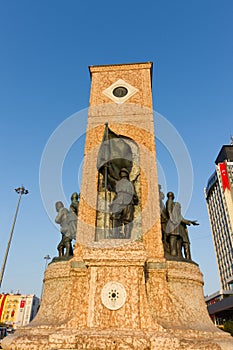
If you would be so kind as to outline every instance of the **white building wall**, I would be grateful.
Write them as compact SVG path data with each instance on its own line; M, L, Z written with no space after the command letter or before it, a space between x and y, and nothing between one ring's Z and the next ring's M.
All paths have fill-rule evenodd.
M39 304L39 298L38 298L34 295L21 295L16 323L16 328L26 325L34 318L37 312Z
M216 178L212 177L215 181L211 184L211 188L206 195L206 198L209 216L212 232L218 267L221 284L221 288L227 290L232 289L232 286L227 283L233 276L233 205L233 162L225 162L226 164L228 179L229 177L230 188L224 188L220 168L218 164L216 167Z

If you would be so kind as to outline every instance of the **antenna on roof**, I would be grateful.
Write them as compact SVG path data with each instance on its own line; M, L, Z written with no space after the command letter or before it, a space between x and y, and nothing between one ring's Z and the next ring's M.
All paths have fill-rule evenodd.
M230 145L232 145L233 147L233 135L231 135L230 138Z

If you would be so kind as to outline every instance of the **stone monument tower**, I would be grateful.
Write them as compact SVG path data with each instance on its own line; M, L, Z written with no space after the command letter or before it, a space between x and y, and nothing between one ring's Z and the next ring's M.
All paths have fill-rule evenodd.
M214 326L208 315L203 294L203 278L198 265L189 259L167 254L164 247L160 217L160 200L157 175L151 83L152 77L152 62L143 63L96 66L90 66L90 72L92 81L89 108L78 222L74 254L70 260L53 262L47 268L44 279L44 293L40 309L35 319L27 326L20 329L13 335L6 338L3 343L3 350L62 350L67 349L116 350L120 349L155 350L199 350L203 349L220 350L233 349L233 342L231 337Z

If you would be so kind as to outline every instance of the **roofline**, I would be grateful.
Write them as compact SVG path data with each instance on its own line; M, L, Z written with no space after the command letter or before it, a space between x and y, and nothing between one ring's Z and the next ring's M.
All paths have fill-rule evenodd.
M219 296L228 295L232 295L233 293L233 291L231 290L227 290L221 289L221 290L214 293L210 295L205 296L205 301L208 301Z
M227 145L223 145L220 150L216 158L215 163L217 166L219 162L218 163L219 156L225 147L228 148L232 148L233 146L233 145L229 144Z
M88 66L89 71L91 79L92 79L92 75L94 72L107 71L112 71L116 70L117 67L122 68L118 70L128 70L129 68L129 66L131 66L130 70L138 69L138 66L143 66L143 65L145 66L140 68L150 69L151 85L152 85L153 64L153 62L151 61L147 61L149 62L144 62L126 63L115 64L99 65L92 65ZM105 68L109 67L109 69L108 70Z
M87 66L89 67L89 71L92 67L100 67L115 66L113 67L118 66L125 66L134 65L149 64L153 66L153 62L151 61L143 61L145 62L140 62L124 63L112 64L96 65L91 65Z
M111 71L118 67L126 67L126 65L128 70L128 66L132 66L145 65L150 66L147 68L150 68L152 72L153 66L153 62L151 61L146 61L148 62L143 62L125 63L114 64L98 65L92 65L88 66L90 74L91 75L92 75L92 71L96 70L94 71L103 70L100 68L104 68L109 67ZM133 67L130 68L134 69ZM112 68L112 69L110 68L111 66ZM137 67L134 68L137 69Z

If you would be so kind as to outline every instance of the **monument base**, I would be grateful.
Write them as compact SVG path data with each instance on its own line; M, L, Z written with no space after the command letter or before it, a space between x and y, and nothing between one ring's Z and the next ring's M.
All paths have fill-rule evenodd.
M82 258L77 256L70 260L51 263L45 272L44 287L44 292L40 309L35 319L27 326L21 328L3 340L2 345L4 350L102 350L202 350L228 350L233 349L233 340L231 336L215 327L209 317L203 295L203 278L198 266L194 263L182 261L169 261L162 258L147 261L144 245L140 242L113 240L92 243L86 247L82 247Z
M164 332L151 332L140 330L100 330L96 329L92 330L78 330L55 328L48 328L40 328L36 329L30 328L18 330L15 334L5 338L3 342L3 349L8 350L88 350L170 350L233 350L233 341L231 336L227 333L192 331L186 329L182 331L164 329Z

